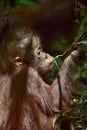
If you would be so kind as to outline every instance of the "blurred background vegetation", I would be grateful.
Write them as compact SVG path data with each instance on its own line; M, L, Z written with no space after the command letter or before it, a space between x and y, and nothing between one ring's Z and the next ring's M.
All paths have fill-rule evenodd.
M87 53L85 58L83 62L78 66L74 77L74 84L75 90L76 90L74 94L75 96L73 100L74 107L66 110L61 111L54 119L54 124L58 119L58 130L61 130L61 126L64 120L68 119L71 120L71 130L87 130ZM74 40L73 38L74 47L78 46L79 45L83 46L86 50L87 48L87 7L82 4L78 2L78 3L76 2L74 10L75 15L75 19L76 33ZM25 5L34 6L32 7L37 7L45 1L46 0L0 0L0 15L3 15L3 11L6 11L14 7ZM66 39L63 37L62 36L59 40L54 43L53 44L50 49L54 52L56 48L58 48L59 54L63 54L66 50L67 54L69 52L71 48L69 50L69 44L67 44L67 39ZM59 67L61 64L66 55L66 54L57 59L57 67L55 64L53 73L49 76L47 76L47 81L48 79L49 83L51 82L56 72L58 71ZM67 112L71 112L72 114L72 115L68 117L64 116ZM54 53L53 55L55 56L56 54Z

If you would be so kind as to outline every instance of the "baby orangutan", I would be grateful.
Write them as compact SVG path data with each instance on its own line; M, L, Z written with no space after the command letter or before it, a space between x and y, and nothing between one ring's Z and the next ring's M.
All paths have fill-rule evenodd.
M41 42L39 37L25 26L25 27L18 26L16 27L9 27L5 28L2 39L2 41L0 49L0 130L57 130L56 124L53 128L53 126L52 121L56 113L58 113L61 109L65 108L70 105L70 100L72 92L72 80L74 69L75 69L78 62L82 55L82 54L83 53L78 50L73 51L64 61L56 77L51 85L49 85L43 80L43 76L51 71L55 60L53 57L43 51L41 47Z

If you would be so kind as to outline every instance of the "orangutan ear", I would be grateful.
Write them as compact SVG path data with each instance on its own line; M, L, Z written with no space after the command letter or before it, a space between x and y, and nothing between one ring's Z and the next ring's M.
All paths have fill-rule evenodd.
M18 66L22 65L22 61L20 57L18 55L15 59L15 63L17 67Z
M6 12L2 10L0 10L0 30L5 27L7 23L7 19Z

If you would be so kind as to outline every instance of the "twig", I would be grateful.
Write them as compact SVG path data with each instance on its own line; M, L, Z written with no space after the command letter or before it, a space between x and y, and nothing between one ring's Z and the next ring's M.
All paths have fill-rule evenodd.
M70 50L72 46L76 44L76 43L81 37L84 33L83 31L77 38L70 46L63 54L59 55L58 55L53 59L56 59L60 57L62 57Z
M57 61L56 63L55 60L59 58L59 57L63 57L72 47L72 46L76 44L77 41L81 38L84 33L84 30L83 32L79 34L79 35L76 39L70 46L63 54L59 55L58 55L54 58L54 62L56 65L58 67Z

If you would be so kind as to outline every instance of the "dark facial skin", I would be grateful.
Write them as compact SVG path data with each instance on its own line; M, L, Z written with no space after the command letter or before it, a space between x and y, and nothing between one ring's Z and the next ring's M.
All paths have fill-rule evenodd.
M32 39L32 46L34 58L34 62L36 63L34 63L37 67L38 71L43 72L41 73L45 73L49 72L50 69L52 69L54 62L54 58L47 53L43 52L43 50L42 50L40 42L41 42L39 37L38 36L34 36Z

